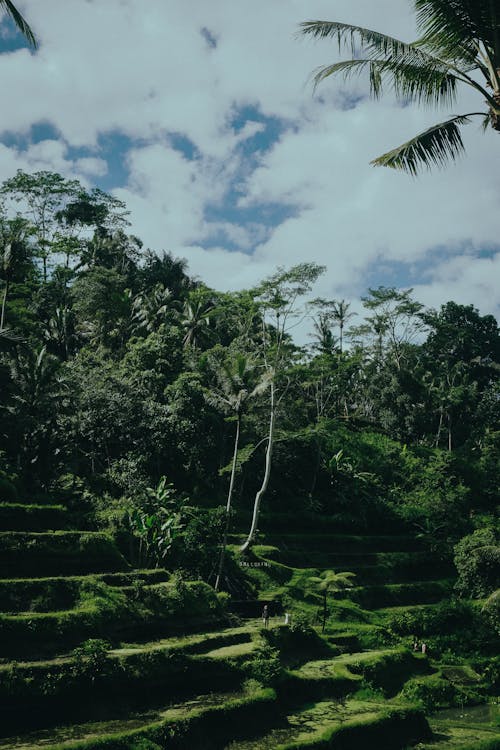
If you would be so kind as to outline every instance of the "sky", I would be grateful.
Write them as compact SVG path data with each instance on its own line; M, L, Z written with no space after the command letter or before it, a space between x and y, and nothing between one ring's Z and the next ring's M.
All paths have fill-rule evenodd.
M450 115L484 108L473 91L462 90L454 106L434 111L396 102L390 93L374 103L363 80L325 82L314 94L310 73L320 65L341 59L332 41L297 38L298 23L310 19L336 20L375 28L408 41L416 37L410 0L188 0L15 0L39 39L38 51L30 51L5 16L0 24L0 81L3 96L0 120L0 183L17 171L52 170L105 190L125 201L130 211L131 231L154 251L166 250L188 260L190 273L222 292L250 287L280 267L311 260L327 267L314 292L322 297L351 300L355 310L369 286L413 287L415 298L434 308L449 300L477 306L482 314L499 314L500 246L499 237L500 139L494 131L483 133L475 122L464 131L467 155L444 170L424 174L416 179L393 170L371 167L369 161Z

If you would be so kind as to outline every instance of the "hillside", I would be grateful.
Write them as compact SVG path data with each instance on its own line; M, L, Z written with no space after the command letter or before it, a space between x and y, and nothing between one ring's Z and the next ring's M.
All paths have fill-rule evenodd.
M0 670L2 749L45 748L227 748L406 747L419 741L419 748L497 748L500 744L493 704L489 704L490 714L473 706L492 695L485 662L477 657L447 663L446 638L454 638L453 605L449 600L454 574L449 562L432 555L414 535L343 535L323 525L320 533L283 533L286 517L270 519L280 530L269 529L240 568L248 580L247 616L237 619L229 613L239 605L230 601L228 611L206 583L185 582L164 569L134 570L118 549L110 534L73 528L69 511L62 505L3 504L2 511L16 530L2 529L0 540L4 577L0 582L1 665ZM318 610L319 594L306 594L306 578L330 567L356 572L355 586L329 602L331 613L324 635L306 625ZM413 632L429 644L429 656L411 650ZM271 603L270 629L264 630L259 617L264 602ZM292 612L291 626L283 625L283 607ZM450 705L460 707L461 714L437 710ZM237 548L233 548L233 563L241 562Z
M417 748L488 750L498 747L500 541L498 519L500 463L500 333L496 319L470 306L447 300L438 309L426 308L407 288L369 288L356 316L349 300L315 298L315 286L327 269L311 261L276 269L253 287L236 292L217 291L189 275L184 260L144 248L138 237L126 234L126 205L112 196L51 172L19 173L0 187L3 198L18 207L18 215L0 215L4 251L0 280L0 748L109 748L115 750L288 748ZM310 343L300 344L293 336L307 324Z

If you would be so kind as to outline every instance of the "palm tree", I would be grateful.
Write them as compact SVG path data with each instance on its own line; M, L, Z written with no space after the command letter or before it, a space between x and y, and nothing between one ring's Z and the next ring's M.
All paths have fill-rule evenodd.
M226 516L224 532L215 584L215 590L219 589L222 574L231 514L232 499L238 462L238 454L242 415L247 401L261 393L267 388L267 380L264 376L255 383L255 362L241 352L237 352L234 357L223 362L215 370L217 385L207 395L207 400L218 408L232 416L236 423L231 472L226 507Z
M183 316L181 320L181 324L185 332L183 340L184 347L194 349L198 348L204 337L205 330L210 326L211 316L216 313L216 307L212 300L199 298L186 300L183 309Z
M161 283L157 283L149 292L142 292L135 297L132 302L132 326L134 330L140 329L144 329L149 333L155 330L164 322L168 319L168 315L176 306L176 302L173 298L172 291Z
M464 149L460 128L476 116L481 117L484 128L491 127L500 133L500 5L498 0L413 0L420 36L415 42L407 43L376 31L344 23L314 20L302 22L301 33L318 38L335 38L340 48L345 45L351 50L352 59L326 65L316 71L313 82L317 85L330 76L340 74L346 79L355 74L369 73L371 97L378 99L387 83L403 103L411 101L426 105L449 105L455 102L459 84L465 84L476 91L487 106L482 111L456 115L435 125L394 149L373 160L372 164L400 169L414 175L423 167L441 166L451 159L455 159Z
M10 0L0 0L0 10L2 10L9 15L18 29L25 37L28 42L33 48L37 49L37 41L30 27L24 18L14 5Z
M331 329L331 313L322 311L318 315L317 319L313 319L313 325L314 331L312 335L315 340L313 347L315 349L321 354L333 355L335 349L336 341Z
M75 330L75 314L71 308L65 306L56 308L51 316L45 323L43 334L45 340L50 348L59 356L64 360L68 360L70 353L74 350L78 340Z
M312 576L307 579L307 588L322 595L322 632L324 633L328 614L327 603L328 594L329 595L353 586L352 580L356 575L351 572L344 572L336 573L332 570L325 570L318 576Z
M343 334L345 323L357 314L353 312L349 313L350 303L343 299L339 301L333 300L331 317L339 324L339 346L341 355L343 351Z

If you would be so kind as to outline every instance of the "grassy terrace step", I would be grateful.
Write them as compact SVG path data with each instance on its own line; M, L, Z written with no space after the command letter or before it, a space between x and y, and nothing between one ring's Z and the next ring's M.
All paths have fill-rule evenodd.
M445 709L438 712L429 719L434 736L431 743L422 743L421 750L500 750L500 706L492 704L477 706L470 706L463 708Z
M346 519L339 516L300 511L295 509L291 512L262 512L259 521L260 532L276 534L282 533L287 534L293 533L298 534L310 533L317 534L319 529L323 533L328 532L333 534L360 535L359 527L355 525L357 519L352 519L354 523L350 526L346 526ZM369 536L379 532L386 537L390 534L407 536L401 526L397 526L388 528L386 519L383 527L375 529L372 525L366 532ZM244 529L249 527L251 520L251 512L246 513L239 510L236 518L235 527Z
M151 722L158 718L170 724L184 721L191 714L203 715L211 706L202 710L193 699L201 693L207 694L212 692L237 695L241 689L242 674L233 661L199 656L178 655L174 656L158 655L154 660L149 659L136 663L129 672L118 671L113 679L80 680L72 689L68 687L64 693L56 698L49 696L40 696L37 700L29 699L10 710L0 705L1 718L0 725L3 737L22 734L35 729L48 729L62 724L66 726L70 723L106 722L99 730L99 735L117 731L116 722L139 716L142 724L151 730ZM243 696L237 703L253 706L257 721L260 696L250 698ZM223 723L225 718L224 708L235 709L233 699L228 706L214 705ZM268 690L265 696L267 702L274 701L275 693ZM225 731L223 727L213 727L215 732ZM5 745L10 746L14 742L5 740ZM225 738L234 736L231 731Z
M258 624L251 623L243 626L232 627L219 630L160 639L142 643L124 643L120 646L110 649L107 653L109 659L118 659L124 662L128 659L153 654L160 652L192 654L203 654L224 647L249 642L259 630ZM67 665L73 663L73 656L69 653L47 659L35 659L15 662L16 675L29 679L35 677L38 682L48 675L55 674L60 670L64 671ZM8 672L11 668L11 662L0 663L0 684L2 680L2 673Z
M128 587L136 585L160 583L169 579L169 574L163 569L156 570L139 570L121 573L90 574L83 576L53 577L39 578L0 579L0 612L8 613L25 612L48 612L69 609L74 607L83 588L91 582L102 582L112 587Z
M429 726L421 712L395 706L385 707L375 703L352 700L341 702L333 700L322 700L280 717L271 731L244 740L234 741L226 745L224 750L295 750L335 748L349 749L368 748L394 750L406 747L408 743L428 738L430 734Z
M130 717L125 716L105 721L86 722L60 726L54 729L40 730L0 739L0 750L31 750L35 747L58 746L62 745L70 747L75 743L85 741L94 741L101 736L108 736L146 728L152 724L160 722L170 715L172 711L184 709L186 711L220 705L232 700L245 697L243 693L221 693L215 692L194 697L183 704L154 705L154 700L151 707L141 711L137 711Z
M68 575L82 573L123 571L131 568L116 547L113 541L108 535L98 532L57 531L40 533L26 532L0 532L0 569L5 578L16 577L22 578L27 576L38 577L54 575Z
M309 549L340 552L362 552L421 551L425 549L421 541L412 536L392 535L363 535L323 533L295 534L259 534L258 543L275 546L283 550L290 550L305 551ZM236 545L241 539L240 535L234 534L229 537Z
M248 631L233 629L224 633L160 644L154 643L150 647L115 649L97 672L88 671L71 658L59 658L47 662L19 663L12 669L6 667L0 668L0 735L14 733L25 728L41 728L68 721L113 720L129 715L136 710L143 711L152 704L165 706L165 702L187 698L205 691L239 689L244 676L237 664L250 656L254 647Z
M351 554L331 553L313 550L294 551L284 550L277 551L273 548L264 548L267 552L263 555L266 559L275 560L291 567L304 568L316 568L352 571L356 573L363 582L403 582L416 580L423 580L450 577L456 573L451 561L442 561L428 553L420 552L408 553L404 552L368 553L363 555Z
M416 581L423 582L431 580L455 577L456 572L451 562L442 560L425 552L402 552L368 553L361 555L340 554L336 552L331 554L319 551L288 552L267 545L257 545L252 549L254 559L268 564L262 570L277 579L276 575L283 583L291 581L292 574L291 567L298 571L310 568L323 569L329 568L354 572L358 576L357 583L362 585L407 583ZM366 561L360 563L360 558ZM249 573L253 570L250 566Z
M145 587L139 598L129 597L123 592L100 583L89 587L77 606L73 609L54 612L35 612L12 615L0 614L0 657L39 657L64 652L89 638L100 638L120 640L134 638L140 633L147 639L159 634L172 635L182 632L197 631L226 624L226 616L213 589L201 582L188 582L180 592L176 586L166 583Z
M443 580L436 580L397 584L376 585L354 588L346 591L344 595L364 608L380 608L384 607L435 603L449 597L453 591L454 579L445 579Z
M143 653L149 653L168 650L172 653L175 652L191 654L201 654L219 648L250 641L260 628L260 624L250 623L242 626L232 627L212 632L197 633L192 635L161 639L145 643L134 643L124 644L119 648L110 651L110 657L126 657Z
M61 505L26 505L18 503L0 503L0 530L29 531L38 531L62 529L68 529L71 523L71 518L66 508Z
M429 738L430 731L420 711L353 700L341 703L330 700L308 705L287 714L281 713L272 690L263 690L249 695L220 693L212 696L205 696L167 708L157 707L124 719L64 727L53 731L6 738L0 744L1 750L22 750L43 745L46 749L89 750L104 748L108 750L126 750L148 740L173 750L214 750L222 748L241 750L329 747L334 735L340 740L338 747L383 747L389 750L403 747L409 742Z
M435 561L424 559L416 563L408 559L407 561L394 559L391 563L387 562L384 566L354 565L344 569L355 573L357 577L356 582L362 585L411 583L415 581L424 582L444 579L452 577L455 572L451 563L442 563L438 566ZM333 569L341 570L338 567ZM334 567L328 565L324 567Z
M308 662L298 669L290 672L290 688L294 694L319 696L324 695L335 695L339 696L351 693L359 687L359 681L365 678L376 687L381 687L388 695L394 695L411 676L430 672L427 660L419 655L415 655L404 649L383 649L347 654L331 659Z

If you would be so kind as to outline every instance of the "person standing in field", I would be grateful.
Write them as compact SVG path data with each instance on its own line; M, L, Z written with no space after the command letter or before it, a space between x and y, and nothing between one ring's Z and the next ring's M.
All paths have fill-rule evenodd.
M265 604L262 613L262 618L263 624L265 628L268 628L269 624L269 609L267 604Z

